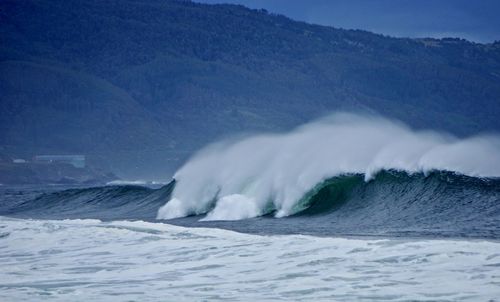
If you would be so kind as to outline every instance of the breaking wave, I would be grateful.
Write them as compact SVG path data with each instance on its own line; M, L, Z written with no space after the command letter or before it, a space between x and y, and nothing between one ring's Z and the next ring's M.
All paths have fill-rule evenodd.
M222 142L208 147L197 154L176 173L174 181L158 189L127 185L69 189L55 192L5 188L0 193L0 216L42 219L61 219L142 220L171 219L168 223L188 226L217 227L259 234L297 234L328 235L465 237L500 238L500 142L497 136L480 136L462 139L431 131L414 131L399 123L377 117L338 114L329 118L302 126L289 133L255 136L240 140Z
M312 197L325 194L326 188L341 187L330 194L352 194L349 188L363 186L371 181L382 171L396 171L403 172L410 177L417 174L422 180L434 172L447 173L485 179L500 177L500 138L492 134L459 139L448 134L431 131L415 131L401 123L378 117L341 113L302 126L288 133L258 135L239 140L216 143L200 151L175 174L176 185L168 202L159 209L157 218L166 219L205 214L203 220L237 220L270 214L281 217L316 211L318 204ZM426 187L419 187L420 194L425 193ZM498 191L494 191L493 199L498 200ZM331 207L331 195L328 204L322 207ZM496 180L494 188L498 187Z

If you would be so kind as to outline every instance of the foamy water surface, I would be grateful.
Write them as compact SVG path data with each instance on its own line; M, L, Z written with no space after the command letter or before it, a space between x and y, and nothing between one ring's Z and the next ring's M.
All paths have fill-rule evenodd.
M486 240L442 240L326 238L298 235L262 236L243 234L225 230L201 228L187 228L158 223L115 221L81 220L47 221L0 218L0 301L43 300L66 301L124 301L131 300L150 301L221 300L242 301L290 299L294 300L357 301L361 300L484 301L500 298L500 243Z

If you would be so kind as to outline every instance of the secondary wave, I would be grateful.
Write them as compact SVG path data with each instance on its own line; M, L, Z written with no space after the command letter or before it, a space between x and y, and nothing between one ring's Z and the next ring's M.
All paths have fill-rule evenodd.
M157 218L166 219L205 214L204 220L238 220L273 213L277 218L299 213L308 207L304 203L308 195L326 181L342 175L362 175L363 181L368 182L383 170L403 171L410 174L419 173L427 175L433 171L448 171L469 176L485 178L495 178L500 176L500 137L492 135L458 139L448 134L429 131L414 131L401 123L378 117L342 113L299 127L290 133L258 135L237 141L225 141L210 146L199 152L175 174L176 185L169 201L159 209Z
M151 220L155 218L158 209L171 194L176 181L173 181L159 189L153 189L145 187L127 185L125 186L109 186L88 188L68 189L63 191L47 193L42 194L34 198L25 198L21 195L14 199L10 198L7 202L0 202L0 215L25 218L50 219L82 219L89 218L106 220L123 219L134 219Z

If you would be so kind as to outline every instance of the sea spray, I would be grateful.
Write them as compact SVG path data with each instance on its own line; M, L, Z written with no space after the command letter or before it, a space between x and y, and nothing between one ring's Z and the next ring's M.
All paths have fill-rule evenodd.
M380 117L342 113L338 113L325 118L299 127L289 133L256 135L237 141L219 142L200 151L175 174L176 184L171 201L159 209L158 218L167 219L210 212L206 219L225 219L248 218L264 214L271 201L275 216L281 217L293 214L296 203L317 184L335 176L347 174L364 174L367 182L380 170L397 170L412 173L420 172L427 173L434 170L449 171L476 177L500 177L500 137L492 135L458 139L448 134L431 131L415 131L401 123ZM244 200L244 207L232 198L228 201L228 196L238 195L240 200ZM243 214L241 209L251 209Z

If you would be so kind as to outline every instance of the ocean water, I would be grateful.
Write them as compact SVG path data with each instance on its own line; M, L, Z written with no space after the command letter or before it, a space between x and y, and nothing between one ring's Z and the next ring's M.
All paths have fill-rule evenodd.
M329 119L303 126L289 133L255 136L216 144L200 151L178 171L171 182L161 187L150 187L115 184L99 187L29 186L0 186L0 301L220 301L273 301L278 300L331 301L500 301L500 139L492 135L458 139L442 133L414 131L401 124L383 119L338 114Z
M299 235L278 235L266 236L245 234L213 228L188 228L159 223L121 221L103 222L96 220L28 220L0 218L0 259L2 269L0 273L0 300L5 301L38 301L42 300L67 301L114 301L192 301L215 300L246 301L305 300L346 301L374 300L391 301L493 301L500 296L500 242L488 240L456 240L327 238Z

